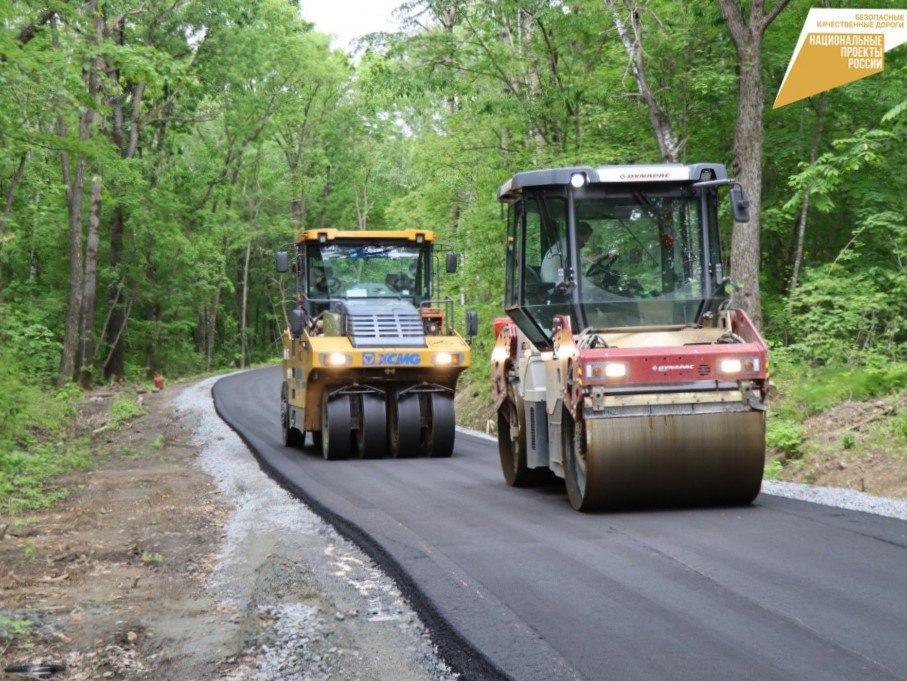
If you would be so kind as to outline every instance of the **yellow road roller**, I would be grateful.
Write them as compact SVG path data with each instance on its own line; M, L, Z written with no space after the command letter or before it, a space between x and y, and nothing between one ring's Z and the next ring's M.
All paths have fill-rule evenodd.
M767 346L746 313L732 306L733 283L724 273L719 236L719 193L727 186L733 219L743 222L749 219L746 195L718 163L560 167L517 173L499 189L499 200L508 206L505 302L507 316L495 320L496 344L492 354L492 388L495 400L499 452L504 478L509 485L524 486L553 475L564 479L569 502L576 510L663 505L741 504L751 502L760 491L765 455L765 401L768 390Z
M308 432L326 459L427 456L450 457L453 451L455 435L454 393L460 373L470 365L470 346L454 328L453 300L433 297L438 278L434 254L435 234L430 230L370 231L343 231L335 229L313 229L298 234L292 249L277 252L277 271L295 274L295 301L283 339L283 377L280 399L281 438L287 446L303 447ZM473 310L466 313L467 335L475 335L478 320ZM447 252L445 267L448 272L456 271L457 255Z

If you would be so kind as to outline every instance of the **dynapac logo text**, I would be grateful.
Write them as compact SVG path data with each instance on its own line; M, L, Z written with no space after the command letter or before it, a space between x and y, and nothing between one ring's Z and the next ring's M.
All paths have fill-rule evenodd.
M665 179L669 178L669 172L647 172L645 173L631 173L621 174L621 179L631 180L644 180Z
M652 367L653 371L660 372L673 371L688 370L692 370L695 366L688 364L683 365L653 365Z

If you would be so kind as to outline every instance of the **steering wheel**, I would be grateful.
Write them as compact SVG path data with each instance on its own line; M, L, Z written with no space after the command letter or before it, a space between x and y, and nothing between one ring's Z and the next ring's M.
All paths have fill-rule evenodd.
M526 266L523 271L524 275L524 280L526 284L538 286L542 286L544 283L539 272L531 266Z
M619 257L619 252L613 249L597 256L594 260L587 268L585 274L588 278L597 280L601 283L602 287L607 289L616 287L621 275L610 268Z

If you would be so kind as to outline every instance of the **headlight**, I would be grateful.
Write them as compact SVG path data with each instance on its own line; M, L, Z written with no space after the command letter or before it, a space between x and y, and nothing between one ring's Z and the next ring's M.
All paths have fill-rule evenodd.
M571 185L575 188L579 188L583 187L586 181L586 176L582 173L575 173L571 176L570 181Z
M590 363L586 365L586 377L592 379L600 379L604 378L615 379L621 379L626 377L628 373L628 364L624 362L615 362L602 362Z
M724 374L758 373L760 370L760 362L758 358L726 358L719 361L719 371Z
M432 360L433 364L443 366L462 363L463 354L461 353L438 352L433 355Z
M352 365L352 356L348 354L339 352L331 352L329 353L320 353L319 358L321 364L325 366L331 366L331 367Z

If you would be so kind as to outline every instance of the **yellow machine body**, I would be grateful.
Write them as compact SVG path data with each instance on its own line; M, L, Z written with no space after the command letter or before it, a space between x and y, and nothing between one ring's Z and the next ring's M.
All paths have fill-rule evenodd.
M455 434L454 395L460 373L470 365L470 346L453 327L453 301L432 298L435 234L430 230L367 231L307 230L296 237L292 269L296 277L296 302L289 326L283 334L281 417L284 440L288 445L303 445L308 432L327 458L403 456L451 456Z

